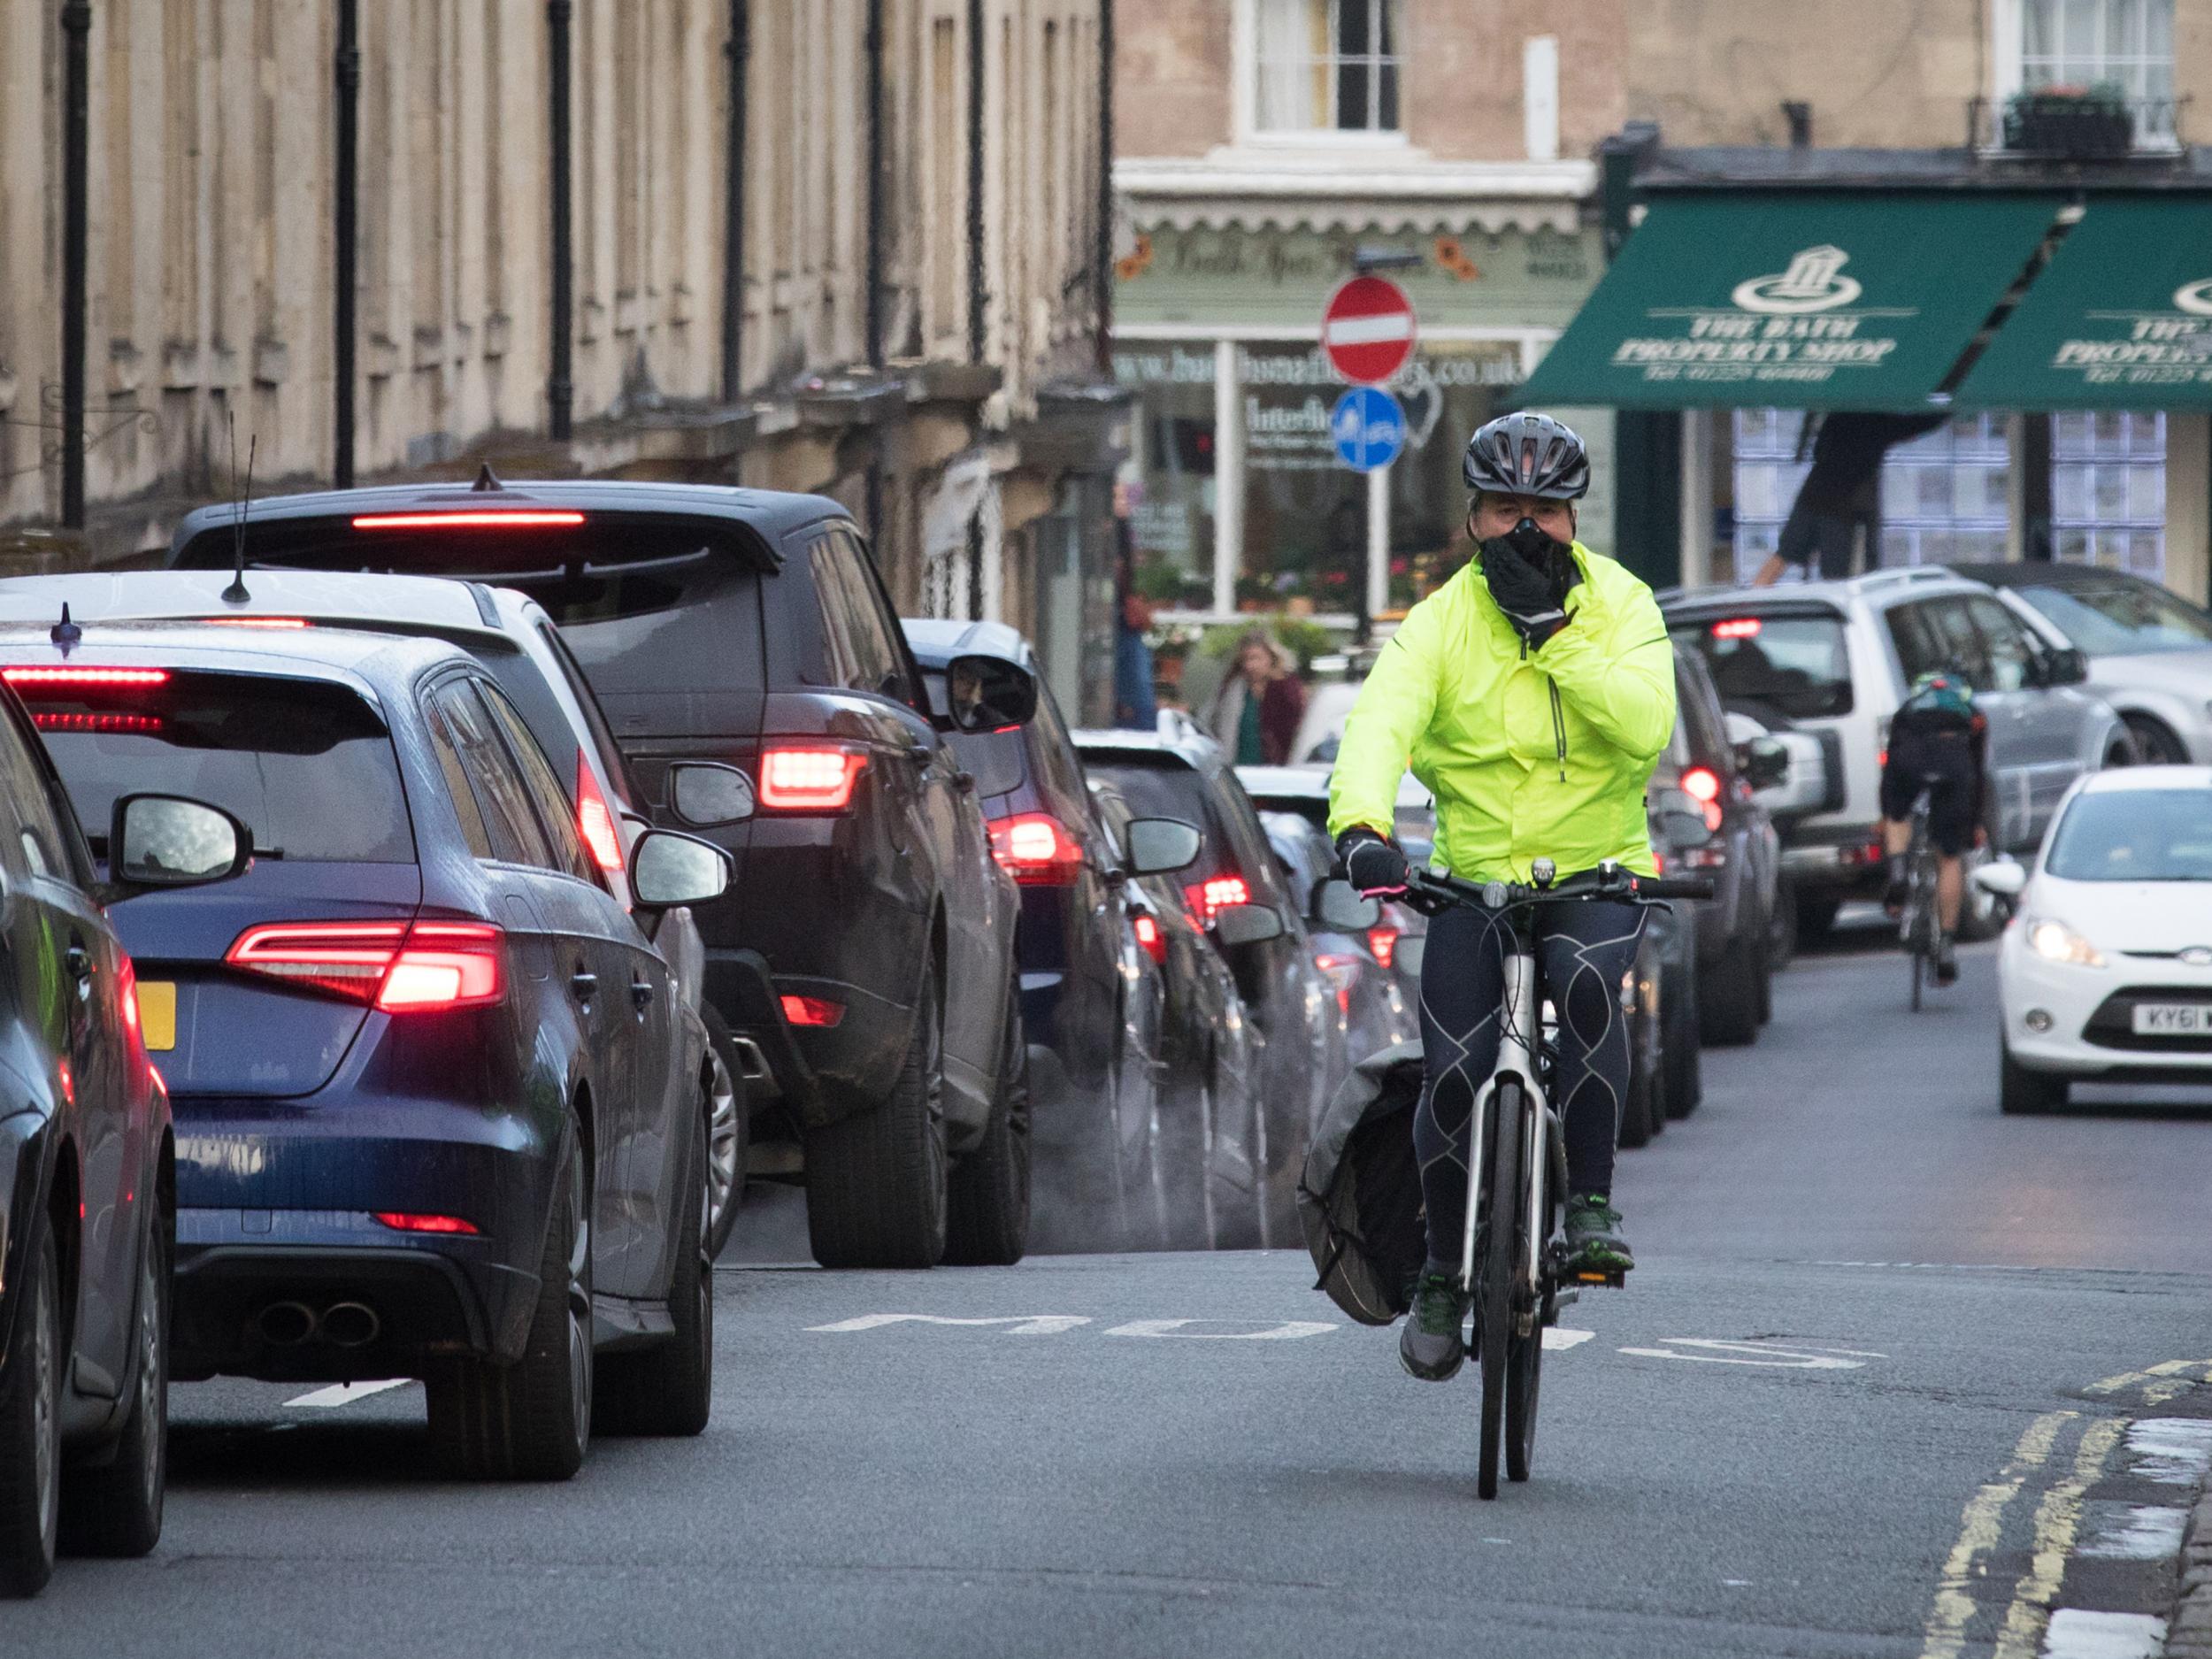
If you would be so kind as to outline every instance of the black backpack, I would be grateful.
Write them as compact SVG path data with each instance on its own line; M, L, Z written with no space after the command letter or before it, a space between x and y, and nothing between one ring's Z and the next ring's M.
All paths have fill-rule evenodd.
M1317 1284L1346 1313L1365 1325L1387 1325L1406 1313L1426 1255L1423 1199L1411 1127L1423 1086L1422 1050L1417 1043L1403 1043L1361 1061L1339 1088L1314 1137L1296 1197L1302 1230L1318 1272Z

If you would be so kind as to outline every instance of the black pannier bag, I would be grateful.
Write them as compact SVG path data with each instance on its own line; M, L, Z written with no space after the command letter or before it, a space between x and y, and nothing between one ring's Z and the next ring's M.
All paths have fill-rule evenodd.
M1334 1096L1312 1142L1296 1198L1302 1225L1318 1272L1317 1285L1348 1315L1365 1325L1387 1325L1406 1313L1426 1254L1418 1164L1413 1143L1413 1121L1423 1083L1422 1051L1418 1043L1405 1043L1380 1051L1357 1064Z

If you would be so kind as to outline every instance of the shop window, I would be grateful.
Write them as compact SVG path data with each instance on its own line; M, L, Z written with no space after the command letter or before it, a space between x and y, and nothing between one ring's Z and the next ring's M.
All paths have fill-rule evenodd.
M1256 127L1263 133L1365 132L1394 133L1399 129L1400 0L1255 0Z
M2165 426L2163 414L2098 411L2062 413L2052 416L2052 497L2055 551L2059 561L2124 570L2156 580L2163 578L2165 552Z
M2174 0L2015 0L2019 11L2021 89L2115 88L2133 109L2136 143L2160 148L2174 144L2173 44Z
M1196 343L1139 342L1120 344L1114 356L1119 383L1136 395L1139 413L1138 478L1129 501L1137 588L1151 602L1173 610L1207 610L1212 607L1216 502L1216 349L1211 342Z
M1892 449L1885 459L1880 485L1880 565L1939 565L1969 562L2001 562L2006 558L2009 515L2009 457L2004 417L1985 414L1962 418Z
M1343 387L1315 344L1285 343L1242 347L1235 354L1239 372L1238 404L1243 424L1242 544L1234 588L1239 609L1293 608L1346 614L1355 609L1366 563L1366 478L1342 466L1336 453L1328 417Z

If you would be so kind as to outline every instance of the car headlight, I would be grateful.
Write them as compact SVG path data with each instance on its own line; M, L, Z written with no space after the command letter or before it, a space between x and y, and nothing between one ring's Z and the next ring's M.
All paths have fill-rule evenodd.
M2031 919L2026 927L2026 941L2031 949L2046 960L2100 968L2106 965L2106 959L2088 941L2063 923L2053 918Z

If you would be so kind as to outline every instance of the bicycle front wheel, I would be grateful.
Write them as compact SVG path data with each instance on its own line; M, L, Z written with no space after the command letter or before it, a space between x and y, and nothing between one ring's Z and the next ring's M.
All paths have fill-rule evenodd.
M1485 1501L1496 1498L1515 1332L1514 1278L1520 1250L1521 1202L1520 1141L1525 1100L1519 1084L1509 1082L1500 1087L1490 1115L1492 1129L1482 1257L1477 1273L1476 1318L1482 1389L1479 1494Z

